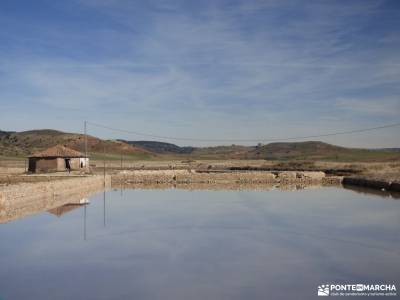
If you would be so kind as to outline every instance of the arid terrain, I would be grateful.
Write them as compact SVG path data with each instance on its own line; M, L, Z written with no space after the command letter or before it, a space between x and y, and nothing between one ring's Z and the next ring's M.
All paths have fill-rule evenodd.
M354 162L350 163L342 162L312 161L275 161L253 160L153 160L137 161L97 160L93 159L90 164L92 174L117 174L123 171L170 170L189 170L207 174L222 173L236 173L256 171L272 172L287 171L298 171L323 172L328 176L352 177L375 181L390 182L400 182L400 162ZM9 184L19 180L20 176L26 174L26 160L2 160L0 163L0 184ZM68 177L68 174L62 173L51 174L51 178L55 179ZM48 180L49 176L43 175L35 175L35 181ZM80 174L72 172L71 176ZM28 178L24 176L24 182Z
M91 174L117 174L123 171L152 170L188 170L204 174L228 173L269 172L291 171L296 172L322 172L329 176L336 176L378 182L377 187L384 187L388 184L400 182L400 149L358 149L341 147L317 141L282 143L259 144L255 146L242 146L238 145L207 147L182 147L169 143L150 141L103 140L89 135L87 140ZM44 176L27 177L27 156L33 153L55 145L63 145L82 152L85 152L85 135L68 133L52 130L33 130L22 132L10 132L0 131L0 184L37 181L52 179L65 178L65 174L60 173Z
M310 141L260 144L253 146L236 145L205 147L183 147L169 143L154 141L141 141L107 140L88 135L87 140L87 151L92 159L120 160L122 155L124 160L159 160L163 161L192 160L261 160L261 163L272 161L317 161L340 162L387 162L400 161L400 149L396 148L367 149L342 147L318 141ZM69 133L53 130L45 129L20 132L12 132L0 131L0 160L15 159L22 159L31 154L56 145L62 145L78 151L85 152L85 138L84 134Z

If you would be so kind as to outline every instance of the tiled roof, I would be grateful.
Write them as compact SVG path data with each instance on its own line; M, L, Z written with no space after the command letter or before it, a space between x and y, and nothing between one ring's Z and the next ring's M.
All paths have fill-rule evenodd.
M36 157L40 158L47 157L65 157L69 158L74 157L85 157L85 155L84 154L80 152L66 147L61 145L57 145L55 146L50 148L46 150L40 152L36 152L28 157Z

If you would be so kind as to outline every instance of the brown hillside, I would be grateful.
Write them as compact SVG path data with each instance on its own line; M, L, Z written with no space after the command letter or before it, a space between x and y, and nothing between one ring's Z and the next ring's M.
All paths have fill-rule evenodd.
M260 158L270 160L315 160L338 161L385 161L398 160L400 156L398 153L393 152L391 153L383 151L373 151L368 149L348 148L333 145L318 141L309 141L305 142L277 143L272 143L258 147L256 147L248 153L249 156L255 158Z
M20 132L14 132L0 135L0 155L7 156L26 156L38 151L44 150L56 145L64 145L74 150L84 152L84 135L81 134L67 133L54 130L36 130ZM123 142L107 140L103 140L92 136L88 136L88 150L89 154L94 153L120 155L120 154L129 155L154 156L151 152L135 146L129 145Z

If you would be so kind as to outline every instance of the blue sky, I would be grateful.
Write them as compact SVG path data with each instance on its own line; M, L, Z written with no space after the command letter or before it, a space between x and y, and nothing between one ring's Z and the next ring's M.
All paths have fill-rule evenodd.
M377 126L400 121L400 1L277 1L187 1L70 0L66 1L42 0L1 0L0 8L0 130L19 130L50 128L81 133L84 119L110 126L159 135L208 139L259 139L310 135ZM322 140L337 144L356 147L400 147L400 127L362 134L331 137ZM89 126L89 133L105 138L147 139L139 136L114 132ZM183 142L168 140L177 144L212 145L221 143L209 142Z

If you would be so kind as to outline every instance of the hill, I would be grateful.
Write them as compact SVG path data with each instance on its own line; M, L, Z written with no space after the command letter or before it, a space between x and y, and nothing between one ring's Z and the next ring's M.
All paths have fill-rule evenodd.
M13 133L15 132L5 131L1 131L0 129L0 138L4 136L6 136L12 133Z
M277 160L306 160L343 161L388 161L396 159L400 159L400 154L393 151L377 150L354 148L350 148L342 147L318 141L307 141L305 142L275 143L254 147L247 155L252 158L256 159Z
M10 132L0 131L0 156L19 157L26 156L35 152L40 151L59 144L64 145L78 151L84 152L84 134L67 133L55 130L43 129L45 130L35 130L20 132ZM88 136L88 152L91 156L98 157L106 154L107 158L119 158L121 154L134 158L143 159L153 157L154 154L144 149L127 144L119 141L103 140L92 136Z
M305 142L296 142L274 143L263 145L245 147L236 145L221 147L196 148L191 154L193 157L204 158L219 158L223 157L227 159L254 159L277 160L310 160L315 161L319 160L328 161L388 161L400 159L400 153L395 151L362 149L341 147L318 141L307 141Z
M371 151L376 151L391 152L400 152L400 148L379 148L377 149L371 149Z
M175 144L155 141L142 141L104 140L88 135L88 152L92 158L120 159L122 153L126 159L149 159L153 158L164 159L213 159L218 160L245 159L285 160L360 161L387 161L400 160L400 153L397 148L387 149L360 149L341 147L317 141L278 143L272 143L264 145L250 146L233 145L227 146L201 147L181 147ZM20 132L0 131L0 156L7 157L24 157L37 151L43 150L58 144L64 145L78 151L84 152L84 135L80 134L62 132L55 130L45 129Z
M162 142L154 141L131 141L119 140L119 141L127 143L131 145L137 146L141 148L145 149L151 152L163 154L169 153L174 154L188 154L192 153L195 148L193 147L181 147L171 143Z
M203 147L195 148L191 154L191 156L195 158L208 159L222 159L220 158L229 159L253 159L251 152L255 147L251 146L232 145L230 146L223 146L207 147Z
M249 146L236 145L207 147L181 147L174 144L155 141L122 141L140 147L157 154L165 159L180 159L184 158L189 159L254 159L277 160L309 160L340 161L388 161L400 159L400 153L397 148L367 149L346 148L318 141L269 143L265 145Z

